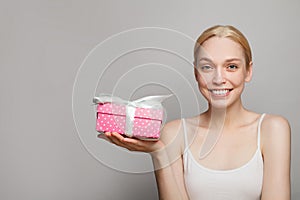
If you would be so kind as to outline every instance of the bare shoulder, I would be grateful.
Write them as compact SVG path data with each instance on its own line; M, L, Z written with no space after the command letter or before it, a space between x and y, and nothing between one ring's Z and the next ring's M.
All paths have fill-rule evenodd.
M184 147L183 130L182 119L178 119L169 122L165 124L161 132L161 136L160 140L166 145L166 149L169 153L169 156L174 158L178 158L178 157L182 152Z
M177 131L182 125L182 121L181 119L177 119L172 121L171 121L165 124L163 128L163 131L166 132L170 132Z
M280 134L282 131L283 133L290 130L290 126L288 120L285 118L279 115L273 115L267 114L264 118L262 125L262 129L263 129L265 134L270 134L275 133Z
M182 129L183 131L182 123L182 119L178 119L171 121L165 124L163 127L161 136L161 140L166 144L171 143L169 142L173 141L181 135L182 135Z
M199 116L195 116L190 118L180 119L174 120L169 122L164 125L161 136L161 141L166 145L172 146L177 150L181 151L182 154L184 147L185 133L187 138L194 138L196 132L197 132L199 124Z
M270 149L271 148L276 148L285 144L286 145L290 146L290 140L291 134L290 127L289 123L287 119L281 116L277 115L268 115L270 114L266 115L261 125L261 132L262 144L265 150L266 150L266 148Z

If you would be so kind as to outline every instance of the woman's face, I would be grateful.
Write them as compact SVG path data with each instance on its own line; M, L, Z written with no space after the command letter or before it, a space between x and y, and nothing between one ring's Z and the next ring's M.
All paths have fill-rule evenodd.
M245 58L243 49L241 45L228 38L212 37L204 42L200 48L195 67L195 74L199 89L203 96L206 98L210 105L216 108L226 108L241 100L241 95L244 88L244 83L250 81L252 76L252 62L247 71L246 67Z

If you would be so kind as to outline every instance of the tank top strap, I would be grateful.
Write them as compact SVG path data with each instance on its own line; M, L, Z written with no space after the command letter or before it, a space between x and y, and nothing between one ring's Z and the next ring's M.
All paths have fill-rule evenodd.
M182 118L183 131L184 137L184 149L188 147L187 132L186 122L184 118Z
M261 125L263 120L265 116L265 113L263 113L260 117L258 124L258 129L257 133L258 131L257 136L257 145L259 149L260 147L260 141L261 135L260 137L261 133L260 135L261 129Z

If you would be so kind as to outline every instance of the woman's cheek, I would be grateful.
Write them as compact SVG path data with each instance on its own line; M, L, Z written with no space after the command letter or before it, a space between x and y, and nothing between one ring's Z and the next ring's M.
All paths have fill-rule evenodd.
M199 73L198 80L197 79L198 83L198 85L199 83L201 87L207 87L208 81L209 83L209 76L204 76Z

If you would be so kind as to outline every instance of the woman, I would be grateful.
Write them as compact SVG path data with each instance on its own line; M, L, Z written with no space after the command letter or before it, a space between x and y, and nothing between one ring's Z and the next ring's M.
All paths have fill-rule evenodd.
M195 77L201 93L208 102L208 110L198 116L192 118L173 121L165 124L160 141L154 142L141 141L131 138L125 138L117 133L105 133L108 139L113 143L133 151L151 152L160 198L174 200L178 199L231 200L272 200L276 199L285 200L290 199L290 130L289 123L283 117L272 115L259 114L248 110L243 106L241 98L245 83L250 81L252 77L252 61L251 50L247 40L241 32L232 26L217 26L210 28L203 32L197 40L194 52Z

